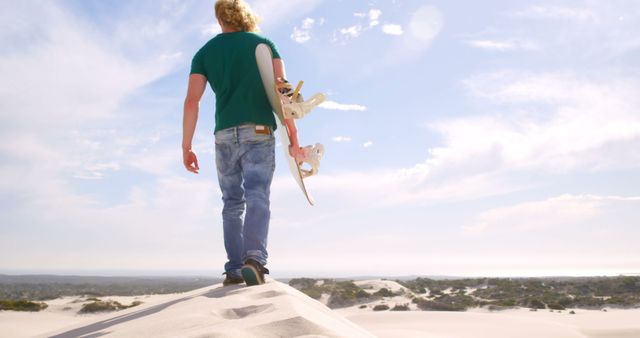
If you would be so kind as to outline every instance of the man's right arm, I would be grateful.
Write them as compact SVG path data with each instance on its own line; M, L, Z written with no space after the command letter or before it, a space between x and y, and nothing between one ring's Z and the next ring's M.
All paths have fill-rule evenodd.
M183 131L182 147L183 153L183 162L187 170L196 173L199 169L196 156L192 149L192 142L196 127L199 110L199 103L206 88L206 77L201 74L190 74L187 93L184 104Z

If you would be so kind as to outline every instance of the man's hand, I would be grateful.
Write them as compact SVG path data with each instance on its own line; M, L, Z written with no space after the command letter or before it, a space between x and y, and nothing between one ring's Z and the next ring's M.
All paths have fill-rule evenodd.
M199 169L197 157L195 153L190 149L187 150L183 149L183 163L186 169L191 172L197 174Z
M187 95L184 104L183 133L182 145L183 153L183 163L186 169L191 172L197 174L199 169L196 155L191 149L191 144L195 131L198 117L199 107L199 102L205 90L207 80L205 76L201 74L190 74Z
M299 147L295 147L291 144L289 148L289 153L295 160L298 165L302 164L303 162L304 157L305 157L303 148Z

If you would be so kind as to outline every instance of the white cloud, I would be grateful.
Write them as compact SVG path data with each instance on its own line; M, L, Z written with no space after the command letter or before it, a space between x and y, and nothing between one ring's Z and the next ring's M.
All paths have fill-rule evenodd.
M392 24L386 24L382 26L382 30L385 34L394 35L401 35L404 33L402 28L400 25Z
M299 29L296 27L294 27L294 30L290 37L291 37L291 39L298 43L304 43L310 40L310 35L308 31L303 31Z
M473 95L504 105L526 104L532 108L530 112L520 110L516 114L501 116L474 116L435 123L430 126L445 137L446 146L432 149L432 161L440 163L446 162L459 163L466 158L489 158L494 168L507 168L511 170L540 169L557 172L635 167L640 162L639 153L632 150L640 146L640 117L637 113L640 101L634 93L640 90L640 82L631 78L591 78L568 73L533 74L514 72L500 72L471 78L464 82Z
M354 104L346 104L338 103L334 101L325 101L318 106L320 107L329 110L353 111L366 111L367 107L362 105Z
M362 27L358 25L354 25L349 27L340 29L339 31L342 35L354 38L359 36L360 35L362 31Z
M90 164L84 167L85 171L76 174L74 177L82 179L100 179L104 178L104 172L108 170L117 171L121 169L121 165L117 162L111 162L107 163L102 163Z
M180 39L174 36L166 37L166 44L157 50L152 43L143 55L129 48L142 40L139 30L145 27L139 22L122 19L116 27L107 26L105 31L87 27L87 23L64 8L50 3L36 5L24 3L20 6L10 6L4 13L23 22L15 34L38 36L38 39L15 40L8 36L0 35L0 44L12 46L13 54L0 55L0 71L4 75L0 86L0 118L1 142L9 147L0 147L0 156L10 157L4 164L12 171L28 170L31 166L38 167L43 178L59 181L72 178L99 179L128 166L124 149L133 149L136 143L124 144L133 138L144 137L146 132L153 132L152 128L146 131L136 127L117 134L109 134L112 125L128 126L133 117L118 110L121 103L135 91L165 75L173 69L182 56L182 52L164 52L168 50L181 50L180 45L173 42ZM15 144L20 144L21 150L44 156L39 158L14 154ZM171 29L148 29L154 32L153 40L173 33ZM131 24L124 37L119 35L127 24ZM143 110L136 109L136 118L143 118ZM36 195L41 186L34 184L32 193ZM44 158L48 158L46 167L41 162Z
M133 91L163 76L175 66L180 57L180 52L164 53L168 46L164 46L161 51L151 47L144 57L125 57L125 52L112 42L126 39L113 32L102 32L91 29L62 9L48 3L43 5L10 7L10 15L24 20L22 34L40 36L34 40L26 40L15 48L13 54L0 55L0 70L4 80L0 84L0 100L2 104L0 114L4 126L14 131L24 128L41 135L47 134L66 124L76 124L98 119L111 118L120 102ZM0 42L6 45L17 45L8 37ZM133 33L129 33L136 42L140 37ZM135 32L138 27L133 23L130 29ZM39 96L38 101L33 99L34 92ZM108 39L104 37L110 34L116 35Z
M310 31L313 27L315 20L312 18L307 17L303 21L300 28L294 26L294 30L291 35L291 39L298 43L305 43L311 39Z
M360 19L368 18L368 22L366 23L361 22L357 24L344 28L339 29L338 31L341 36L340 37L336 37L334 32L333 42L339 42L344 44L350 39L356 38L360 36L363 32L370 30L374 27L379 25L380 23L379 19L382 14L382 11L374 8L375 9L370 9L367 13L355 12L354 16ZM363 19L358 21L364 21Z
M373 27L379 25L379 19L382 14L382 11L378 9L370 9L368 13L369 23L369 27Z
M265 28L275 27L285 22L299 18L304 16L315 8L325 0L288 0L286 6L283 6L281 0L250 0L251 7L261 18L260 27Z
M368 141L364 143L363 142L363 146L364 148L368 148L372 146L373 146L373 142L372 141Z
M0 82L0 156L2 160L0 192L20 198L20 203L9 210L2 202L0 222L21 230L0 239L4 253L33 239L22 235L37 232L45 243L37 244L44 250L20 258L0 259L0 265L13 267L37 264L41 267L57 263L74 266L78 250L86 249L87 258L99 261L119 252L131 253L137 250L117 250L133 240L147 241L145 233L162 229L166 243L180 235L173 226L180 224L191 231L217 218L212 206L219 200L217 183L199 184L200 188L182 182L170 183L180 167L181 156L176 133L167 138L162 118L174 105L171 95L162 94L169 107L158 110L157 97L145 95L143 107L132 104L123 111L123 103L135 96L138 90L175 70L185 45L184 36L198 36L201 23L187 24L194 16L161 15L163 22L145 28L147 18L136 14L135 18L111 17L108 24L98 26L66 8L48 2L36 4L22 3L5 7L1 13L22 23L14 28L17 36L37 36L37 39L20 39L0 33L0 43L11 49L13 53L0 55L0 70L4 79ZM199 211L185 207L183 220L172 208L187 198L198 204L198 198L208 199ZM46 253L54 246L70 248L51 258ZM122 202L121 190L132 195L131 201ZM203 196L186 196L200 189ZM118 171L120 178L108 177ZM153 114L145 109L153 105ZM138 188L127 179L141 184ZM148 123L152 115L154 123Z
M464 231L471 234L475 234L498 229L503 232L528 231L553 228L556 232L562 228L583 225L605 211L608 205L614 203L631 203L640 204L640 197L601 196L591 195L574 195L566 194L541 201L527 202L511 206L492 209L479 214L475 223L464 227Z
M530 18L557 19L586 20L592 20L596 19L596 15L590 8L582 8L555 6L531 6L525 10L516 13L515 15L518 16Z
M523 185L517 185L503 177L491 174L475 174L446 176L438 173L433 173L429 166L421 164L410 168L379 170L356 171L336 173L323 173L307 183L308 188L313 192L317 200L330 201L340 206L361 207L369 210L375 207L384 207L402 205L408 205L421 206L439 204L455 201L466 201L493 196L498 196L522 189Z
M640 49L640 38L634 33L640 30L640 4L632 2L598 1L582 1L579 6L558 6L548 5L528 7L521 11L508 13L510 20L496 22L485 32L491 32L491 36L478 36L474 32L470 40L485 41L476 47L492 48L490 41L501 45L515 45L521 49L541 51L547 63L571 60L572 64L609 64L625 54L630 54ZM532 20L541 20L536 25L536 29L531 29ZM624 14L624 19L620 20L621 14ZM494 50L500 50L494 44Z
M545 182L521 179L531 172L548 177L561 173L613 169L637 168L640 161L640 117L637 113L640 101L635 93L640 92L640 82L630 79L592 78L569 73L536 74L514 72L498 73L469 78L465 83L474 96L484 98L497 105L504 114L472 116L441 120L431 123L428 127L442 136L442 144L425 150L426 161L407 169L324 175L314 178L313 189L328 195L325 199L337 198L330 191L347 191L339 197L355 204L388 205L412 203L421 205L457 200L471 200L529 189ZM515 103L531 107L531 113L516 107L511 114L508 108ZM383 199L378 194L379 190L386 192Z
M347 136L337 136L332 138L332 140L335 142L348 142L352 141L352 138Z
M175 52L173 53L169 53L161 54L159 58L162 61L173 61L181 58L183 54L182 52Z
M303 20L301 28L304 29L311 29L313 26L315 22L315 19L308 17Z
M501 41L493 40L471 40L466 43L474 47L487 50L501 51L522 50L536 50L540 48L534 43L525 41L515 40L505 40Z

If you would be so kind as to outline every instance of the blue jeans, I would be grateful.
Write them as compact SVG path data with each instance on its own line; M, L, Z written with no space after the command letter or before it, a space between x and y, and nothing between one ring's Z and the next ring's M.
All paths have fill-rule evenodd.
M270 188L275 168L275 139L273 133L265 134L257 134L255 125L246 124L239 126L217 131L215 135L216 163L219 184L222 192L223 208L222 214L223 224L224 242L228 260L225 266L226 274L233 276L240 276L240 270L243 264L247 259L251 258L266 266L268 254L266 249L270 215Z

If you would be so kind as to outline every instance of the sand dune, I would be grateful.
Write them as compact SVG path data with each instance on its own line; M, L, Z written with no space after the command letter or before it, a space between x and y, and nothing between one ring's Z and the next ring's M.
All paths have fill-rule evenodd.
M481 308L471 309L465 312L419 311L373 311L374 306L384 304L391 309L397 305L409 304L410 310L418 310L410 300L414 294L396 282L385 280L366 280L354 282L371 294L384 287L399 294L393 297L388 297L368 303L366 307L359 305L333 311L382 338L428 338L432 337L445 338L537 338L542 337L565 338L581 337L596 338L640 338L640 309L623 310L611 309L607 311L574 309L575 314L570 314L570 310L552 312L548 310L531 311L527 309L515 309L493 312Z
M368 332L340 316L323 305L292 288L279 282L270 280L265 285L250 287L238 286L224 287L217 285L185 293L159 304L129 309L92 323L76 325L43 335L57 337L103 336L108 337L288 337L306 336L323 337L373 337Z
M497 313L481 312L442 312L438 311L384 312L357 311L352 309L337 311L342 315L379 337L407 338L411 337L484 338L540 337L567 338L579 337L602 338L633 338L640 337L640 310L611 310L607 312L598 311L576 310L576 315L571 315L566 312L561 313L544 311L532 312L525 310L510 310Z
M527 338L539 337L570 338L574 337L611 338L623 338L640 337L640 309L598 311L576 309L574 314L544 310L533 312L526 309L520 309L492 312L482 309L474 309L464 312L414 311L372 311L375 304L387 304L391 309L396 305L410 303L410 292L378 300L363 307L359 305L332 311L319 302L280 282L269 280L267 284L253 287L235 286L223 287L219 284L181 294L128 297L102 297L126 304L136 300L143 301L142 305L117 312L82 315L76 314L82 304L77 297L66 297L47 302L50 308L38 313L0 312L0 336L15 337L196 337L373 337L405 338L410 337L484 338L518 337ZM400 292L402 286L392 281L371 280L357 282L369 292L377 292L381 287Z

